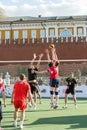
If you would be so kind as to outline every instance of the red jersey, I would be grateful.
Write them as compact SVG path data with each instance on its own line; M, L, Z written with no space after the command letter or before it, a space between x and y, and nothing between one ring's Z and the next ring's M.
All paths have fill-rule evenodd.
M4 92L4 87L3 83L0 83L0 88L1 92Z
M59 76L58 67L54 66L53 66L49 68L48 71L50 74L50 78L58 78Z
M23 81L19 81L14 84L14 89L13 87L14 91L14 101L26 101L27 97L28 90L30 90L30 87L28 83Z

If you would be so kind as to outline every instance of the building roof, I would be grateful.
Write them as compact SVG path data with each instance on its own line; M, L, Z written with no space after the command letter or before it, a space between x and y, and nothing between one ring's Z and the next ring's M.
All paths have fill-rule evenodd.
M60 20L87 20L87 16L86 15L80 16L54 16L50 17L52 16L48 17L43 17L40 15L37 17L27 16L13 17L2 17L0 18L0 22L12 22L25 21L46 21L44 20L48 21L51 20L49 21Z

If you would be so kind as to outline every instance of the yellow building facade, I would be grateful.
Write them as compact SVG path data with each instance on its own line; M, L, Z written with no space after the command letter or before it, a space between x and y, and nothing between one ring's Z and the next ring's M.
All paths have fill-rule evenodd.
M42 16L36 17L30 17L24 16L26 17L1 17L0 20L0 40L4 40L8 39L12 40L19 39L32 39L36 38L38 39L43 38L50 38L67 37L84 37L82 36L86 37L87 35L87 17L85 16L72 16L66 17L68 16L54 17L40 17Z

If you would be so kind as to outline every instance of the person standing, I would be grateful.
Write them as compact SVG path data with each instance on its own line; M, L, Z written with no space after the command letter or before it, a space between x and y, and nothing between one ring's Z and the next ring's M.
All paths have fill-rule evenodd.
M17 124L18 110L20 109L21 110L20 121L20 128L23 129L23 124L25 116L25 112L27 105L27 97L28 95L28 100L31 100L32 104L34 105L31 93L29 84L26 82L26 78L24 74L21 74L20 76L20 80L15 83L13 89L11 100L11 103L15 104L14 105L15 110L14 111L14 123L13 124L16 128Z
M50 76L50 88L51 102L51 107L55 109L58 107L59 103L59 95L58 91L59 85L59 61L57 56L56 51L54 44L52 44L49 46L52 54L52 58L53 66L49 68Z
M69 76L69 77L66 78L66 82L67 88L65 92L65 106L64 104L63 108L67 108L68 96L70 93L72 94L74 102L75 108L77 108L76 97L75 91L77 84L77 82L75 78L74 77L74 73L72 71Z
M4 107L6 107L6 102L5 91L3 81L3 80L0 76L0 92L1 92L4 104ZM2 102L0 100L0 129L2 129L1 126L1 122L3 118L2 111Z
M59 66L58 68L59 64L59 61L57 56L56 51L54 44L52 44L49 46L52 56L52 61L49 54L49 50L47 49L46 48L46 53L48 61L48 63L49 67L47 71L43 71L42 73L44 73L49 72L50 76L50 94L51 101L50 105L51 103L51 108L52 108L56 109L58 106L59 100L58 102L59 98L58 90L59 86Z
M34 98L34 102L35 104L34 109L36 109L36 104L37 94L38 92L40 100L41 102L41 98L40 93L38 87L37 77L37 73L39 68L40 62L42 58L43 54L42 53L39 55L39 59L37 65L35 66L34 67L33 63L37 57L35 53L34 52L33 58L29 66L28 71L28 82L30 85L32 95L33 93Z
M3 81L3 80L0 76L0 92L1 92L4 104L4 107L6 107L6 102L5 91Z

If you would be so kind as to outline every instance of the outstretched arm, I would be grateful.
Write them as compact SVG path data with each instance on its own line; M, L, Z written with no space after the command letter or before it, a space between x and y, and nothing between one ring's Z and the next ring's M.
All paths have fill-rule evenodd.
M53 47L52 49L51 47L52 59L53 60L55 60L59 62L58 58L55 47Z
M37 68L39 68L41 60L43 56L43 54L42 52L39 56L39 59L37 64Z
M50 55L49 54L49 50L47 49L45 50L47 57L48 63L51 62Z
M35 60L37 56L36 57L36 53L34 53L33 56L33 58L30 64L31 65L33 65L34 61Z

